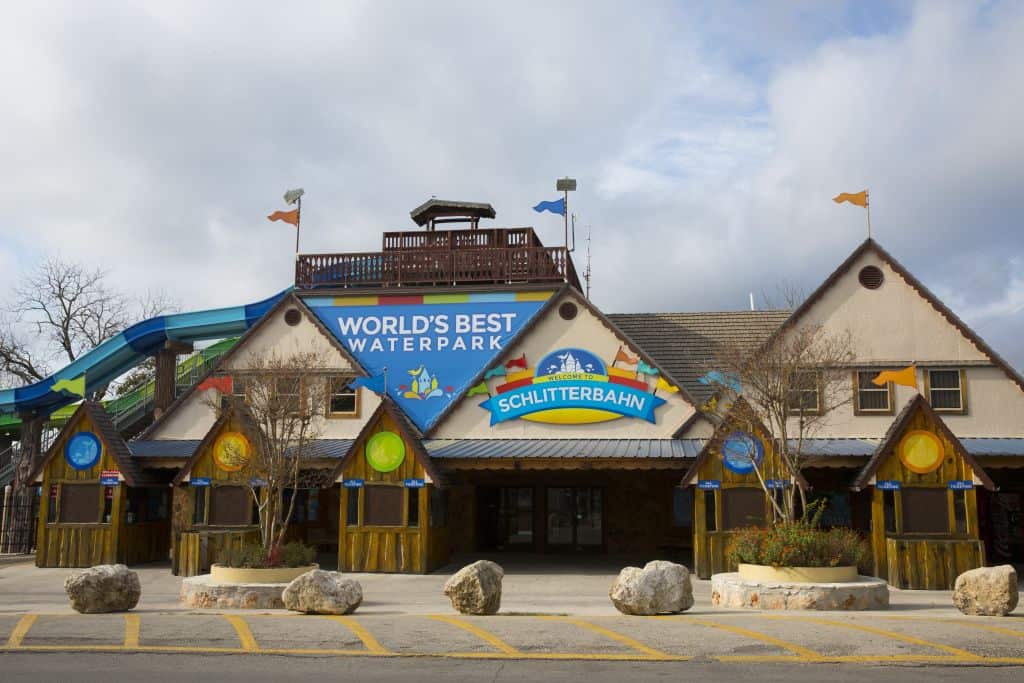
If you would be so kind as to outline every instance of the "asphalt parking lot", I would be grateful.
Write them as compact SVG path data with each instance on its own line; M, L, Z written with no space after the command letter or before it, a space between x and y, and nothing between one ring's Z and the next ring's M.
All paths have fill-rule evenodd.
M842 613L778 614L698 610L680 615L660 617L573 617L538 615L471 617L452 615L313 616L282 613L248 614L218 614L135 612L115 615L0 614L2 652L172 652L206 654L266 654L300 656L417 657L476 659L640 661L702 661L774 663L906 663L976 665L1024 665L1024 616L1004 618L965 618Z

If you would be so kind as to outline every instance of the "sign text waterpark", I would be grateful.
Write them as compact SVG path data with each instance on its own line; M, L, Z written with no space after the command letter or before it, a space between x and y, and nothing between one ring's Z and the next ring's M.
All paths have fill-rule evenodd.
M518 312L494 312L484 313L369 315L354 317L338 316L338 327L347 347L355 353L398 352L406 353L435 351L501 351L504 337L517 329Z

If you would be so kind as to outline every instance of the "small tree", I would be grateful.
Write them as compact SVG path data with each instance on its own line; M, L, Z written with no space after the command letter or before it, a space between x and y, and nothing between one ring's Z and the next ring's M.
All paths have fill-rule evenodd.
M754 433L763 429L775 452L790 475L790 483L779 501L769 488L761 467L753 462L754 470L766 496L771 502L776 522L794 522L797 516L797 496L803 510L807 509L806 493L800 485L803 470L807 465L806 441L827 425L833 413L853 400L848 372L855 357L852 333L848 332L830 333L819 324L803 324L783 329L752 353L748 345L726 345L718 350L708 372L717 395L703 409L718 424L727 418Z
M320 435L329 382L324 373L325 361L320 354L308 350L285 357L275 354L249 356L246 369L234 371L235 391L215 404L216 411L231 410L249 437L252 447L248 456L241 452L233 454L258 509L261 547L265 558L270 560L281 545L293 515L296 497L294 492L299 488L304 467L308 467L314 442ZM289 488L294 494L285 505L284 494Z

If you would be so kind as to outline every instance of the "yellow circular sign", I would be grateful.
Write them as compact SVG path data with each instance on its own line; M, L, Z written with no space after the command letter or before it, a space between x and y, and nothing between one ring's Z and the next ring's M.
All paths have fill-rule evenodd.
M222 470L229 472L240 471L247 463L251 454L251 445L247 438L239 432L223 432L216 440L213 447L213 456L216 463Z
M938 437L929 431L921 430L914 430L907 433L900 442L898 449L899 458L906 467L914 473L923 474L929 473L937 469L941 466L944 456L944 446Z

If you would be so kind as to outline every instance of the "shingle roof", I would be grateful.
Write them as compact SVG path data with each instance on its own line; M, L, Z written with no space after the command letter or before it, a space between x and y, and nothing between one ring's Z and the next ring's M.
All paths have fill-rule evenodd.
M429 439L422 442L432 459L476 458L694 458L704 444L704 440L694 439Z
M791 315L789 310L761 310L757 311L743 311L680 313L638 313L608 314L608 318L638 345L671 373L699 401L704 401L712 394L712 388L696 380L709 370L717 349L730 345L743 350L753 351Z
M148 440L128 441L127 446L132 455L137 458L152 458L156 457L175 458L191 458L201 443L201 439L163 439L159 440Z

